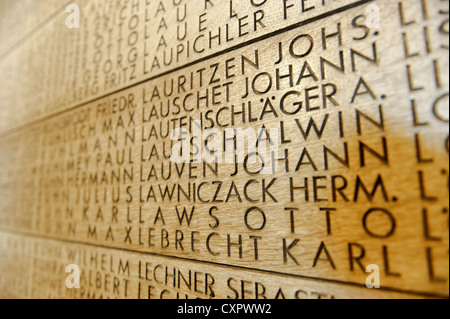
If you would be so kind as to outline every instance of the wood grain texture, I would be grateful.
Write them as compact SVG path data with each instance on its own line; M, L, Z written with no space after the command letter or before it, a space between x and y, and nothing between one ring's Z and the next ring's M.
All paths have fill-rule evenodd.
M1 77L0 140L0 297L5 298L279 298L448 298L448 135L448 65L448 2L434 0L374 1L306 1L244 1L193 1L127 1L106 5L101 1L78 1L81 11L81 29L67 29L64 24L67 14L64 10L0 62ZM81 289L66 289L66 265L77 264L82 270ZM187 161L176 164L169 154L182 137L189 148ZM366 288L367 266L376 265L380 271L380 289ZM220 163L210 163L204 155L215 146ZM380 10L379 26L372 27L373 8ZM255 140L232 138L240 131L254 136ZM238 161L235 156L242 147L245 153ZM187 134L172 137L180 127ZM188 284L198 279L199 287ZM179 35L186 26L186 37Z

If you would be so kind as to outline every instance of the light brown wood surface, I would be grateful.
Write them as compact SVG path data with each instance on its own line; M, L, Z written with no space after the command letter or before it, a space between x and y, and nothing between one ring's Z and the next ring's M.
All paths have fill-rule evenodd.
M16 13L18 22L32 16L30 25L8 34L8 20L2 20L0 75L0 298L287 298L448 298L448 200L449 107L448 102L448 2L435 0L369 1L280 1L137 1L106 3L102 1L74 1L81 9L80 29L68 29L65 24L67 14L59 3L43 2L35 10ZM203 159L175 164L170 157L170 130L182 127L188 130L194 144L199 138L195 120L201 120L202 133L223 134L231 129L256 133L259 147L267 145L279 159L265 158L264 171L250 150L244 163L207 163ZM77 264L82 270L81 289L66 289L66 265ZM380 270L380 289L366 288L367 266L376 265ZM222 159L235 154L233 143L221 137L219 145L227 144ZM373 8L379 8L379 26L372 26ZM249 146L249 141L238 141L236 146ZM163 63L173 51L172 63ZM13 6L0 1L0 8Z

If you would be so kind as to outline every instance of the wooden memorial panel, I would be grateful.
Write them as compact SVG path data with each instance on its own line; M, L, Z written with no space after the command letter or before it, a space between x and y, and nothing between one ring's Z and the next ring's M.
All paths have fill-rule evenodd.
M244 299L413 298L448 298L448 199L449 103L448 2L435 0L371 1L263 1L163 1L135 0L131 1L74 1L80 12L79 29L66 26L70 12L49 4L45 10L48 20L0 59L1 80L0 137L0 298L240 298ZM66 288L67 265L77 265L81 271L80 288ZM23 12L17 20L32 16L34 12Z

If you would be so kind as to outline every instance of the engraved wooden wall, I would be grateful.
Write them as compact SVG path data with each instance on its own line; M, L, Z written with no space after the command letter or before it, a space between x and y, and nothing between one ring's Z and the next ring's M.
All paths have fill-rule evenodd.
M449 14L448 1L430 0L232 0L0 1L0 298L300 298L448 298L449 258L448 183L449 120L448 45ZM80 289L66 288L66 266L76 264L81 268ZM80 7L80 28L67 28L65 7L72 3ZM232 137L243 130L254 134L257 151L247 151L242 158L234 157L241 146L252 147L252 141ZM185 142L189 146L188 161L177 163L170 156L171 148ZM380 289L366 288L367 271L374 265L380 270ZM222 163L210 163L198 154L215 148ZM171 137L171 133L182 127L188 135Z

